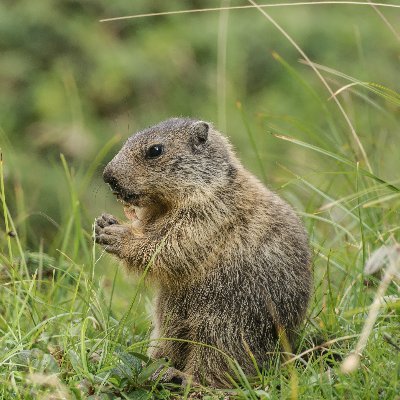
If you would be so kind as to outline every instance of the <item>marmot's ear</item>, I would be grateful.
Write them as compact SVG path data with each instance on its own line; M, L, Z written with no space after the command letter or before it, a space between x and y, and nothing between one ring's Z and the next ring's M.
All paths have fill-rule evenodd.
M210 127L210 126L207 122L201 121L197 121L192 125L192 129L193 135L197 144L201 144L205 143L208 139L208 135Z

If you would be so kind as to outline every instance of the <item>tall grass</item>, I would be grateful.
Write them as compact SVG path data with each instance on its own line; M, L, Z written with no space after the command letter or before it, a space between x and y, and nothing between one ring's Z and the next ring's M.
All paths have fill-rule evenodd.
M314 292L307 319L300 333L296 354L286 354L285 360L270 366L253 377L245 376L235 360L230 360L236 373L232 378L233 389L224 391L187 386L184 390L150 380L155 371L168 366L165 360L151 360L145 355L149 343L149 316L151 309L151 289L145 286L144 275L137 280L127 280L117 263L95 246L92 237L92 215L89 203L85 201L88 186L118 138L111 139L85 171L75 170L62 155L58 165L65 177L60 221L56 221L57 234L46 242L39 241L34 249L28 236L34 234L25 206L29 196L20 185L4 182L8 156L4 148L0 162L1 229L0 256L0 394L1 398L38 399L124 398L128 399L171 398L315 399L326 398L350 398L395 399L400 391L400 342L399 255L394 250L389 264L384 253L374 258L375 268L371 272L371 255L375 249L398 249L400 197L399 182L400 160L389 146L399 146L399 137L381 140L374 129L378 122L394 135L398 126L400 97L396 91L313 62L282 26L263 9L264 16L298 49L306 64L330 90L322 94L277 52L272 53L276 61L313 107L314 114L307 118L263 112L257 116L259 127L248 122L255 116L247 111L245 100L237 103L248 145L256 161L258 175L268 182L267 165L258 144L267 141L278 143L294 155L293 159L278 159L276 174L280 176L274 188L297 208L305 221L313 250ZM220 122L225 125L226 86L219 82ZM226 78L226 48L220 50L219 80ZM221 18L220 46L227 46L226 32L228 20L226 15ZM325 127L315 126L313 115L325 115ZM373 122L366 122L363 112L367 112Z

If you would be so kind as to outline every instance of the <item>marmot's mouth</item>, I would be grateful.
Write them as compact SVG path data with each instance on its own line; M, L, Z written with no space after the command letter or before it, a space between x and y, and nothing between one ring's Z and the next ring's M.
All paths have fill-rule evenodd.
M132 192L118 191L113 191L113 194L116 195L117 199L120 201L124 204L131 205L135 205L137 204L140 197L140 195Z

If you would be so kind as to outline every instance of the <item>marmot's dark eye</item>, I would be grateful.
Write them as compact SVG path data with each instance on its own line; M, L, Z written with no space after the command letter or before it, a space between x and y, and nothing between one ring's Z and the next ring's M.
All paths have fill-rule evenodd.
M164 149L162 145L161 144L157 144L148 148L146 154L147 158L156 158L158 157L162 154Z

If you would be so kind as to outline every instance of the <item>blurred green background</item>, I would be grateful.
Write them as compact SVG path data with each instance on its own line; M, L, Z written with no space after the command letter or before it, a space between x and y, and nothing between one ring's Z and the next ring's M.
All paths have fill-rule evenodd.
M20 206L18 225L29 219L29 230L23 233L30 248L34 248L44 239L44 249L57 232L57 227L67 216L65 210L69 192L59 153L64 154L77 179L83 176L104 145L114 138L112 148L96 167L93 179L84 182L80 195L80 203L85 211L84 228L89 229L94 216L105 210L122 215L101 179L102 168L126 138L137 130L172 116L190 116L212 121L231 138L245 165L277 190L295 174L307 176L316 186L334 187L335 195L347 194L341 181L333 185L334 176L324 172L337 170L335 162L311 151L277 139L270 132L289 135L324 148L334 149L365 167L342 115L313 71L299 62L300 54L256 9L235 10L223 15L216 12L151 17L100 23L101 18L153 12L248 4L237 1L135 1L5 0L0 3L0 136L9 206L13 212ZM394 90L399 89L399 40L371 6L314 5L265 9L294 39L312 60L363 81L379 83ZM399 107L354 85L339 96L365 147L375 173L388 181L399 177ZM291 185L285 196L300 209L307 208L311 194L304 185ZM400 25L400 9L382 7L381 11L396 30ZM350 82L345 79L322 71L334 91ZM378 141L386 154L374 152Z

